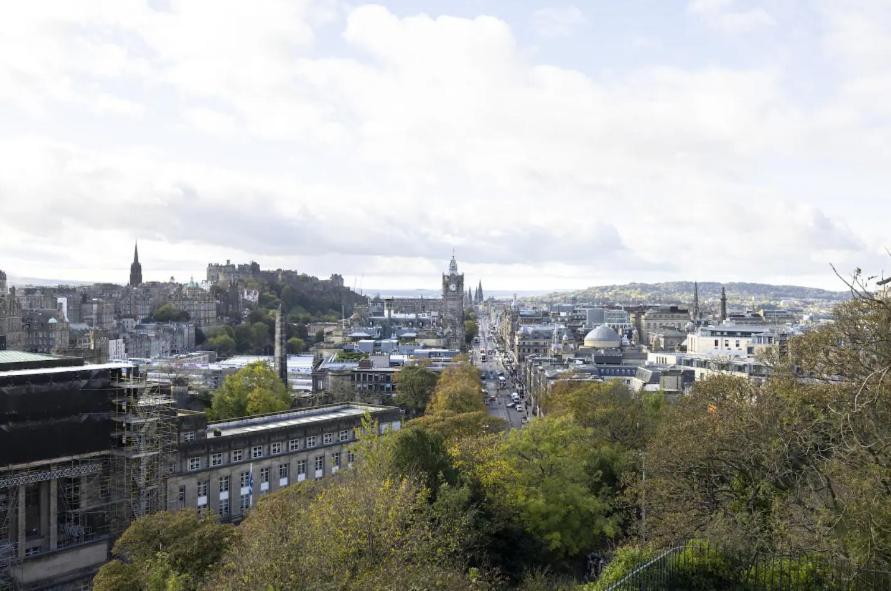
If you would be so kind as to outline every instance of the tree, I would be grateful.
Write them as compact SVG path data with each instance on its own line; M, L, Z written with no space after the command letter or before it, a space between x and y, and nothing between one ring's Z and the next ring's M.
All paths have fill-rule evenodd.
M305 343L302 338L295 337L291 337L287 342L288 352L293 354L302 353L305 349Z
M478 469L482 471L481 480L488 489L487 496L503 504L503 510L514 513L519 523L544 543L555 557L574 557L590 551L620 533L618 519L613 510L613 490L602 480L598 465L602 461L600 448L592 446L592 432L576 424L566 417L547 417L530 422L526 428L510 432L495 454L485 459Z
M465 341L467 345L470 345L475 337L478 335L478 325L476 321L472 319L464 320L464 329Z
M597 441L603 443L617 443L629 449L643 449L647 444L660 420L665 407L663 395L659 392L632 393L623 383L613 381L601 382L577 382L568 380L557 383L542 401L542 408L548 416L567 416L583 427L591 428Z
M163 590L173 589L185 591L199 588L210 570L220 559L237 538L235 526L218 524L214 517L199 518L194 511L184 511L174 512L160 512L137 519L131 524L114 545L112 552L114 559L100 569L93 581L93 588L98 591Z
M211 407L208 413L209 419L218 420L275 412L288 409L291 404L291 397L286 387L267 363L261 361L252 363L226 377L223 383L214 394Z
M464 362L453 365L445 369L441 374L428 406L427 414L434 414L444 411L452 411L458 413L478 411L485 411L485 405L483 401L481 392L482 388L478 370L469 363Z
M428 491L414 479L394 476L387 462L390 436L375 439L363 446L356 466L333 480L298 484L263 498L242 524L239 540L223 559L209 589L245 589L381 590L424 589L435 591L481 590L489 588L484 581L467 568L466 557L474 534L469 528L471 516L465 512L450 510L448 494L443 502L429 503Z
M452 465L445 444L445 438L439 434L420 427L409 427L396 432L391 438L392 450L392 464L395 472L399 477L416 478L434 493L438 490L441 484L457 484L457 473Z
M155 309L152 314L152 319L157 322L186 321L190 320L190 316L187 312L176 309L172 304L166 303Z
M228 357L234 354L236 350L236 342L232 337L225 333L221 333L209 338L206 342L207 348L216 352L219 357Z
M397 392L394 401L401 407L407 410L410 416L416 416L423 413L429 401L438 379L436 373L423 366L408 366L402 368L396 375Z
M458 412L450 410L444 410L438 412L428 413L409 422L409 425L437 434L450 443L466 437L476 437L490 433L496 433L504 431L507 425L504 419L490 415L485 411Z

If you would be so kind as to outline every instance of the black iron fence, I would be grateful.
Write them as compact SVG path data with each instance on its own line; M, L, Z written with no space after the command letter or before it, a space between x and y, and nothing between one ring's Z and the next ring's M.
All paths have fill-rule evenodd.
M742 557L722 550L706 542L694 541L658 553L645 560L616 582L592 587L606 591L809 591L815 590L836 591L891 591L891 572L858 569L808 556L784 557Z

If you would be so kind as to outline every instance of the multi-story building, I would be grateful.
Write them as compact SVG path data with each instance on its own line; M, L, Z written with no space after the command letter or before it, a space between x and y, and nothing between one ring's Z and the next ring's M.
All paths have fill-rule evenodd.
M7 349L24 349L24 335L21 322L22 310L16 297L15 288L7 289L7 275L0 269L0 351Z
M81 322L91 327L107 330L114 328L115 314L115 308L113 302L97 298L93 298L80 303L80 312L79 317Z
M276 413L268 415L219 422L207 423L202 413L187 416L180 420L178 449L172 460L171 473L166 482L167 509L174 510L187 508L217 514L222 521L240 520L260 497L295 483L329 477L352 464L354 458L351 446L366 414L376 421L380 432L401 429L402 411L397 408L350 403Z
M567 334L564 326L555 324L523 324L517 327L514 338L513 351L516 359L521 362L530 355L548 355L553 344L562 343L563 334Z
M639 316L639 339L640 343L649 343L651 334L667 328L684 331L690 321L690 310L673 305L671 306L662 306L655 308L651 308Z
M0 354L0 588L64 591L87 588L97 569L107 560L115 537L135 518L163 509L191 508L200 512L214 511L224 520L240 520L258 497L302 480L328 478L353 464L352 445L366 415L375 420L381 432L400 429L403 419L401 409L360 404L343 404L212 423L207 423L204 413L176 410L169 392L142 379L130 363L84 364L82 360L2 350Z
M211 293L196 286L186 286L173 292L166 301L176 309L188 313L190 320L196 327L200 328L217 324L217 302Z
M449 348L460 349L465 346L464 339L464 274L459 272L454 255L450 261L448 274L442 274L442 320L446 346Z
M69 323L65 321L61 312L55 309L45 310L32 309L23 311L22 318L22 328L24 335L24 349L31 352L47 354L65 352L69 346Z
M69 590L86 588L96 570L107 560L113 539L136 516L162 508L158 503L161 479L160 464L163 429L154 426L173 423L159 420L162 406L171 418L172 406L138 394L128 381L129 364L84 365L82 360L8 351L0 353L0 588Z
M763 350L776 346L783 350L788 339L793 333L791 328L782 326L750 325L723 323L723 324L700 327L696 332L687 336L687 352L691 354L728 357L745 357L757 354Z
M190 352L195 349L195 325L191 322L167 322L165 323L150 323L136 324L132 329L124 331L122 336L125 343L126 352L129 357L136 358L155 359Z

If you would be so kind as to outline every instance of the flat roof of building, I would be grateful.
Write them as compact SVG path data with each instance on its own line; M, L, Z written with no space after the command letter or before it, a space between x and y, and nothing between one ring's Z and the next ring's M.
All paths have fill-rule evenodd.
M0 371L0 378L5 377L28 375L34 375L57 374L109 369L125 369L135 367L131 364L126 362L110 362L101 364L82 364L65 366L47 367L40 367L7 371Z
M287 411L268 415L210 423L206 426L208 438L230 436L276 428L308 424L345 418L362 416L367 412L372 414L387 410L397 410L397 407L378 406L355 403L343 404L291 411ZM214 435L219 430L219 435Z
M0 350L0 365L11 363L15 363L35 361L51 361L59 358L54 356L13 350Z

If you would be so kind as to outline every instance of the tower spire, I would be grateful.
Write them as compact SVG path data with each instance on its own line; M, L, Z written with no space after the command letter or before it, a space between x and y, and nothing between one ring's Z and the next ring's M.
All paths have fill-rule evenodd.
M141 285L142 281L142 270L138 258L138 243L134 243L134 259L130 267L129 285L133 287Z

